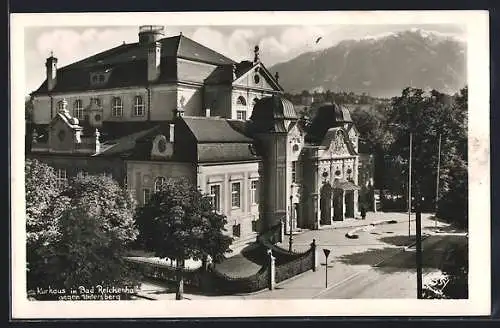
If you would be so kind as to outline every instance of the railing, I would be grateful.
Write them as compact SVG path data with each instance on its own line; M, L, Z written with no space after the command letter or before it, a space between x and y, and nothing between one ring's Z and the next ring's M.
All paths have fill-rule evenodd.
M269 287L269 283L270 269L268 265L264 265L257 273L247 277L231 277L215 270L211 270L210 283L213 290L217 292L226 294L243 293L249 293L258 291Z
M306 252L294 260L276 266L275 280L277 284L283 281L291 278L297 275L313 269L314 254L314 250L311 248Z
M177 275L181 272L184 279L185 284L197 287L201 287L202 276L204 273L204 269L200 268L192 270L187 268L182 269L158 263L154 263L142 261L136 259L126 258L126 260L131 267L141 273L144 277L156 279L164 281L173 282L177 281Z

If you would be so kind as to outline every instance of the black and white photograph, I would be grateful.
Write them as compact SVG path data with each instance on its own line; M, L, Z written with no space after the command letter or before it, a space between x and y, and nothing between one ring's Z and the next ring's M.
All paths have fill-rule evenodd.
M488 12L434 12L310 12L22 14L11 15L11 144L11 209L12 299L14 311L22 317L137 317L401 315L489 314L490 298L489 81Z

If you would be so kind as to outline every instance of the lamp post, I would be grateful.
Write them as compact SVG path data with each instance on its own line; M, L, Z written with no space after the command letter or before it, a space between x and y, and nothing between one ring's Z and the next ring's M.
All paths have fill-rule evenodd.
M437 227L437 215L438 207L439 193L440 173L440 168L441 140L441 134L439 134L438 145L438 159L437 168L436 183L436 187L435 206L435 212L434 219L435 227Z
M290 214L289 219L290 223L289 232L289 252L292 252L293 236L292 229L293 231L293 195L290 195ZM292 190L293 192L293 189Z
M409 133L409 161L408 182L408 236L410 239L411 233L411 205L412 201L411 197L412 193L411 194L412 182L412 164L413 134L411 130Z

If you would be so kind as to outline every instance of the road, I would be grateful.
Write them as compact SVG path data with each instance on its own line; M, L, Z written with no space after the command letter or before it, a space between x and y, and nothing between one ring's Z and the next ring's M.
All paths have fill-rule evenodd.
M345 238L345 234L349 229L324 230L311 232L319 245L321 265L316 272L310 271L282 283L274 291L265 291L246 297L253 299L268 299L319 298L339 299L362 298L416 298L416 288L415 249L405 247L414 241L414 221L411 225L412 229L410 239L408 235L408 222L401 223L370 227L359 233L359 239L351 239ZM466 243L466 237L441 233L435 234L431 231L434 226L434 222L423 218L422 225L425 238L422 244L423 252L423 268L424 275L437 271L440 267L447 249L455 243ZM295 237L295 250L306 250L312 235L303 234ZM325 264L325 259L321 248L327 248L332 251L328 259L328 280L326 283Z
M308 231L294 236L293 247L296 251L303 251L308 249L313 238L315 239L318 247L320 265L315 272L309 271L281 283L273 290L265 290L251 294L212 296L186 293L186 299L315 299L396 298L416 298L415 249L405 247L414 242L414 234L415 222L411 222L410 238L408 234L408 222L403 221L399 223L367 227L358 233L359 239L346 239L345 234L353 228L343 228ZM422 233L426 237L423 242L423 272L427 274L437 270L441 265L446 250L458 243L462 244L468 242L465 236L433 232L435 222L423 216L422 221ZM174 299L175 293L150 284L143 287L150 297L157 299ZM328 280L325 279L325 259L322 249L328 248L331 252L328 258ZM395 218L400 221L404 214L392 213L388 214L380 214L382 219ZM446 225L439 223L436 225L445 229ZM286 240L281 246L288 249Z
M385 259L373 266L367 269L361 269L344 280L339 283L334 284L318 294L313 298L341 299L364 298L416 298L417 292L416 288L415 251L410 250L405 251L401 251ZM442 261L448 246L451 243L450 238L456 238L453 236L439 235L430 236L423 241L423 261L424 267L423 274L425 275L437 270Z

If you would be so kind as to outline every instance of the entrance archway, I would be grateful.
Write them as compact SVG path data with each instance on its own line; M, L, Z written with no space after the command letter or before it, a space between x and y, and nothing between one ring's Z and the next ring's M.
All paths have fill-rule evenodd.
M322 186L322 187L320 191L320 223L323 225L331 224L332 210L332 189L331 184L327 183Z
M345 192L345 198L346 210L345 214L346 218L353 218L355 217L354 208L354 191L350 190L349 190Z
M334 191L333 195L334 213L334 218L333 216L334 221L343 221L343 214L344 208L343 210L344 203L344 199L343 190L341 189L336 188Z

